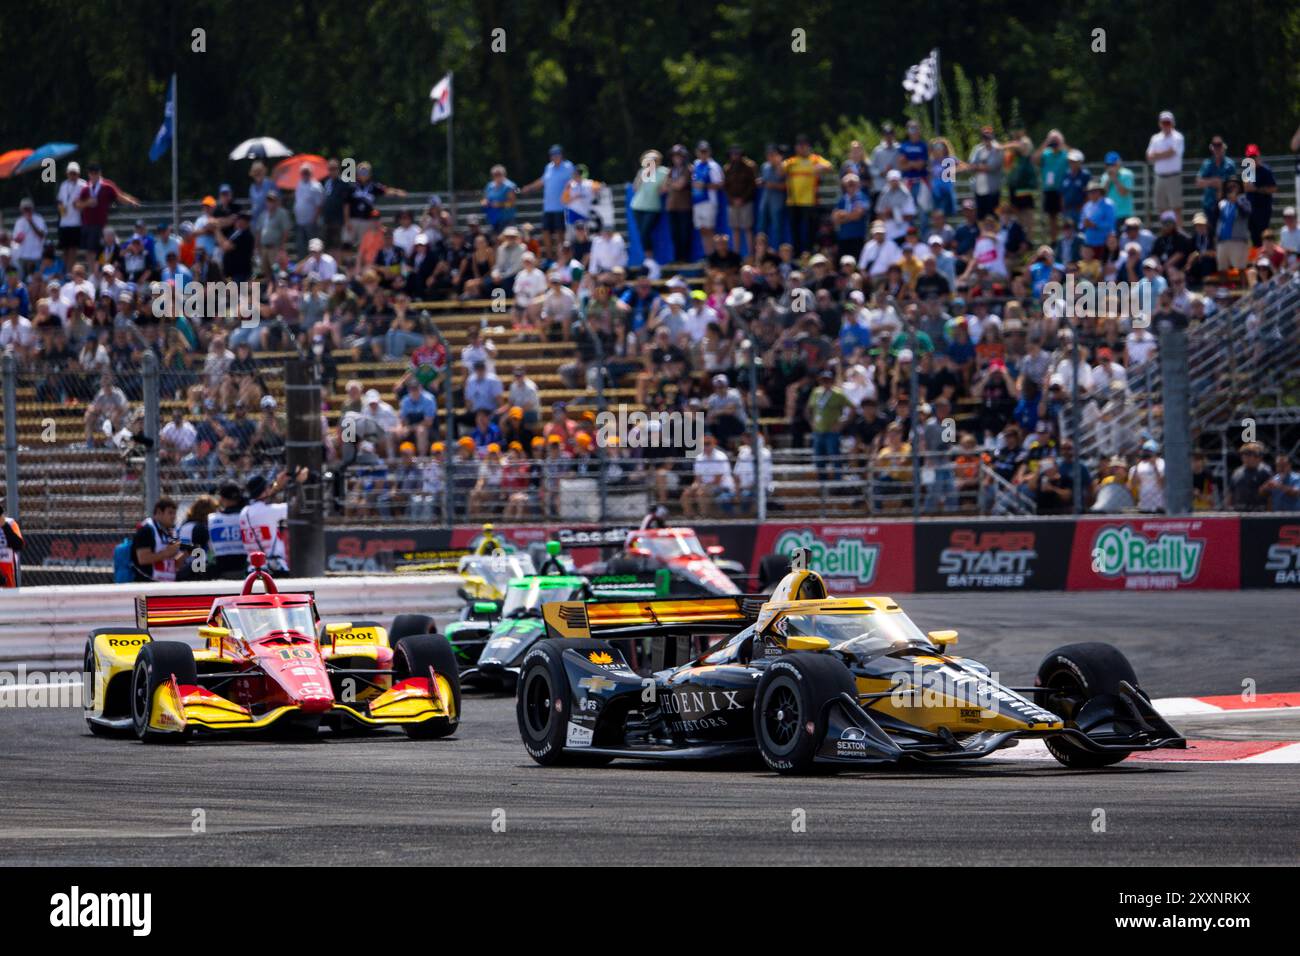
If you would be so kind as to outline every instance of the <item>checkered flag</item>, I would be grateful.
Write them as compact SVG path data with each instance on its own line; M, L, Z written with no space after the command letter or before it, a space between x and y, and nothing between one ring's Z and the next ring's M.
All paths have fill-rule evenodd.
M918 104L929 101L935 97L938 87L938 60L939 52L937 48L932 50L927 58L908 69L903 82L903 87L910 95L911 103Z

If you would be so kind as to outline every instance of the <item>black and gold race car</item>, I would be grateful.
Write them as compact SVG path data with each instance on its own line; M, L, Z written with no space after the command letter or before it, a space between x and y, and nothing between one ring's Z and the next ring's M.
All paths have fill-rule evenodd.
M1186 747L1185 740L1157 714L1125 657L1108 643L1080 643L1059 648L1044 658L1034 687L1008 687L998 682L984 665L952 654L956 631L922 632L890 597L829 598L820 575L800 567L796 565L768 598L726 597L607 602L555 602L542 608L549 636L524 656L517 686L517 720L526 750L538 764L605 763L619 757L670 760L730 757L756 753L777 773L808 773L815 768L977 758L1012 747L1023 739L1042 739L1053 756L1069 768L1099 768L1114 764L1136 751ZM631 669L624 648L648 638L687 657L702 639L708 651L645 676Z

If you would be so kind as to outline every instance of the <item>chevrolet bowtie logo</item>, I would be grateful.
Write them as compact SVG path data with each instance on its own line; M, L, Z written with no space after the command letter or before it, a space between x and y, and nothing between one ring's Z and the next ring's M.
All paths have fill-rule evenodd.
M600 692L611 690L616 686L615 682L609 680L601 676L595 675L581 679L578 683L580 687L589 692Z

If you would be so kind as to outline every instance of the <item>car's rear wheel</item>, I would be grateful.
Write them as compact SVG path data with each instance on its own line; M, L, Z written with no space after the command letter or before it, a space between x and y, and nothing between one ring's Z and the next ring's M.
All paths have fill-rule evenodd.
M516 689L517 722L526 751L536 762L545 766L583 764L588 765L609 763L612 757L576 752L565 750L571 714L571 692L562 659L564 649L572 649L579 652L612 650L609 644L601 641L576 639L545 639L538 642L524 657Z
M1104 694L1117 694L1121 680L1138 687L1135 673L1127 658L1116 648L1103 642L1086 642L1061 647L1049 653L1041 663L1038 673L1038 685L1049 689L1049 693L1042 695L1046 707L1066 720L1072 720L1089 700ZM1064 737L1048 737L1045 742L1050 753L1064 766L1079 769L1096 769L1116 764L1125 759L1130 752L1098 752L1088 750Z
M404 637L437 633L436 621L429 615L410 613L396 614L388 633L390 647L395 647L398 641Z
M756 691L754 714L755 736L761 756L770 768L782 774L804 774L814 770L816 753L825 733L827 703L845 692L855 694L855 683L849 670L837 659L822 654L798 652L781 656L764 671Z
M445 639L439 635L429 633L402 637L397 641L394 652L393 669L394 682L413 677L428 677L431 669L438 675L446 679L451 687L453 716L449 718L431 718L419 723L399 725L411 739L433 739L448 736L456 730L459 724L461 711L461 692L458 667L454 653Z
M158 689L171 682L173 675L179 684L197 684L197 672L193 652L186 643L171 641L155 641L144 645L137 655L132 675L131 696L132 725L136 735L144 743L183 742L190 734L189 727L179 731L166 732L150 729L149 722Z

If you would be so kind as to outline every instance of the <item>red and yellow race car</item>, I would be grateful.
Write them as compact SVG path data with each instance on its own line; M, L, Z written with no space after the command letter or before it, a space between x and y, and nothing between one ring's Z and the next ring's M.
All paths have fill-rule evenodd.
M311 592L281 593L255 553L251 572L238 595L163 595L136 598L136 626L98 628L87 639L84 668L88 683L85 718L93 735L133 735L145 742L183 741L196 732L281 731L297 736L313 736L323 725L332 729L399 727L411 738L441 738L454 732L460 722L460 686L454 653L443 637L433 634L404 636L391 647L386 629L371 622L322 623ZM181 640L156 640L157 629L196 628L200 648ZM263 592L253 591L260 580Z

